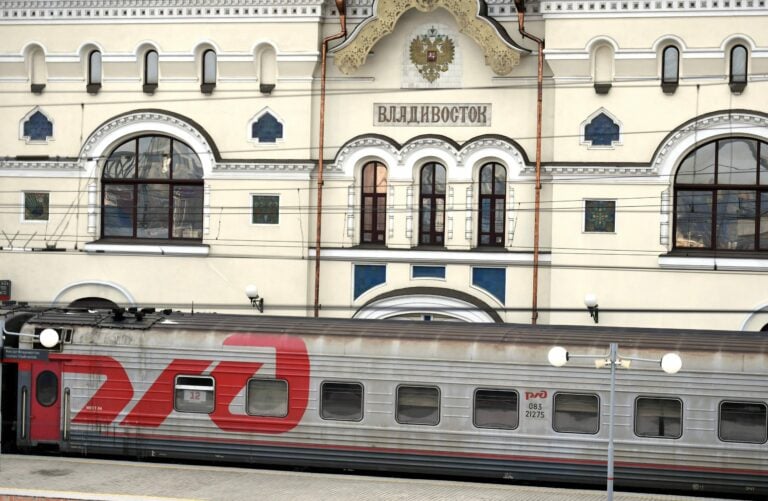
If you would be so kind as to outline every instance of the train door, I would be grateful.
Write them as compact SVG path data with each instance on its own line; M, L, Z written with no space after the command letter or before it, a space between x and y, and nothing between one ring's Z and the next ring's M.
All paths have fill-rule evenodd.
M32 444L41 443L59 443L61 435L61 361L37 361L32 364L30 387L31 391L29 397L29 440Z

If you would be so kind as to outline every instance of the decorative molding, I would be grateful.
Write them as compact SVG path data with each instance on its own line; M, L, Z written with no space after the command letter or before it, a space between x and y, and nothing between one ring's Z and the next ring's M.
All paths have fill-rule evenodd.
M722 15L737 12L741 15L747 14L764 15L768 0L609 0L541 0L537 2L529 2L528 10L541 14L544 18L551 17L568 17L625 16L632 15L640 17L655 16L686 16L718 13Z
M422 12L431 12L438 8L443 8L452 14L456 21L459 31L472 39L484 50L486 63L498 75L507 75L519 63L520 55L524 50L505 39L506 33L500 33L497 27L486 18L478 14L482 1L472 2L464 0L377 0L373 7L374 14L359 25L347 40L334 50L334 62L343 74L352 74L364 64L370 51L379 40L393 31L400 17L407 11L414 8Z
M81 163L77 161L33 160L35 161L13 160L0 160L0 170L18 170L32 172L36 171L57 172L63 171L70 172L82 171L82 167Z
M298 173L311 173L315 168L316 164L312 163L296 163L292 162L280 163L239 162L238 162L217 162L213 168L213 173L241 172L246 173L282 172L285 173L291 172Z
M465 251L424 250L386 249L346 248L322 248L322 261L334 261L364 263L397 263L456 264L468 264L482 266L529 266L533 261L533 252L487 252ZM549 266L551 262L551 254L543 253L538 256L541 266ZM310 247L308 258L314 259L316 249Z
M250 22L279 18L320 18L324 0L259 0L255 2L243 0L135 0L128 2L121 0L107 0L96 2L89 0L60 0L50 1L20 0L18 1L6 1L0 10L0 23L23 23L70 22L74 21L87 22L100 22L106 20L116 20L132 22L141 21L150 21L215 19L220 20L246 20Z

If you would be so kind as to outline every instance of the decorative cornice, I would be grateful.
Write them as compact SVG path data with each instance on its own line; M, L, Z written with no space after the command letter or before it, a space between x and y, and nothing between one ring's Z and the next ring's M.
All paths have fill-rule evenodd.
M500 138L486 138L473 141L466 145L458 152L457 159L459 164L463 164L466 158L472 153L480 149L495 148L504 150L522 164L524 161L519 149L509 142Z
M699 0L695 1L683 0L541 0L537 2L528 2L527 11L533 13L539 13L546 18L558 16L569 17L592 17L604 15L633 16L689 16L701 13L726 15L734 13L764 15L768 0Z
M76 21L91 22L110 19L131 20L169 20L210 18L236 20L243 19L254 21L264 18L320 18L324 0L137 0L130 1L120 0L62 0L54 1L34 0L6 1L0 10L0 22L27 22Z
M652 163L653 174L658 173L661 165L664 163L667 156L674 148L677 144L689 137L699 132L720 129L724 132L738 132L738 126L747 127L755 126L768 128L768 117L744 112L725 112L719 114L706 116L693 121L669 135L657 152ZM730 129L735 126L737 127L735 130Z
M377 148L385 151L399 160L399 149L389 142L383 139L374 137L364 137L351 141L338 151L334 164L330 167L335 171L341 172L344 164L347 158L356 151L368 148Z
M213 173L220 173L241 172L248 173L279 172L310 173L316 168L316 163L297 163L293 162L281 163L271 162L273 163L261 163L255 162L251 163L241 162L232 162L230 163L216 163L213 169Z
M41 171L54 171L58 172L65 171L78 171L82 170L82 166L80 162L74 161L58 161L42 160L36 161L14 160L0 160L0 169L5 170Z
M480 1L454 0L377 0L374 4L374 15L360 24L347 41L342 44L335 50L334 59L336 65L344 74L351 74L364 64L374 45L382 38L392 32L399 18L407 11L414 8L424 12L431 12L438 8L442 8L453 14L460 32L473 39L485 51L485 61L497 75L507 75L519 63L520 53L525 51L506 38L506 34L499 31L500 27L481 14Z
M548 165L542 164L542 173L550 176L565 175L594 176L625 177L646 176L656 175L655 171L648 165L632 165L628 166L624 165ZM522 170L521 174L535 176L535 166L529 165Z

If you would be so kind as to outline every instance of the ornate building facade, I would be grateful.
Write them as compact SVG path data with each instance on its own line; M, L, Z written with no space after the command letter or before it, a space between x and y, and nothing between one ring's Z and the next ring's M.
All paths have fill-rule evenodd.
M768 104L768 13L765 0L622 1L548 0L525 2L521 35L519 10L513 0L349 0L343 31L336 3L319 0L170 0L152 1L5 1L0 8L0 104L6 118L0 125L0 274L6 298L38 304L86 306L94 304L251 312L246 286L255 284L269 314L380 318L592 324L583 302L586 294L598 298L600 323L612 325L760 330L768 321ZM537 120L539 47L543 47L541 118Z

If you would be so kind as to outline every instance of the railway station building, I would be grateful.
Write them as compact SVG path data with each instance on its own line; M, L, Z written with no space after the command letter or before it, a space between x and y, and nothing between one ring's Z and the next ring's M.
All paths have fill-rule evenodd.
M280 315L565 324L741 330L758 331L768 324L768 8L767 0L431 0L107 0L9 0L0 9L0 298L38 305L148 307Z

